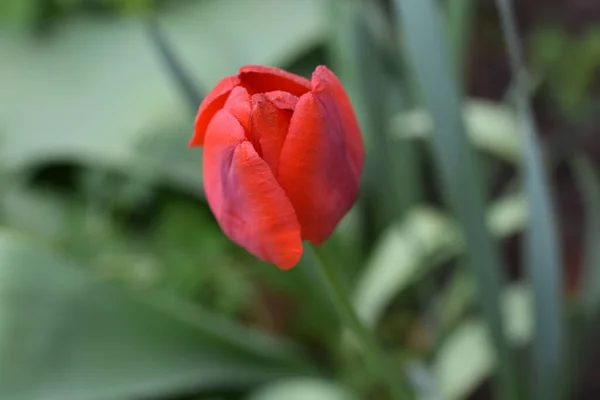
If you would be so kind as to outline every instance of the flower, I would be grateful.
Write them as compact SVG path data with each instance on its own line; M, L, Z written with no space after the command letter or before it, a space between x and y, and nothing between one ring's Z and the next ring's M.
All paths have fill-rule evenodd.
M317 244L324 242L356 201L364 159L364 149L359 127L350 101L338 78L326 66L317 66L311 81L280 69L266 66L244 66L237 76L228 76L217 83L200 105L195 123L195 132L188 146L204 146L203 164L204 184L207 201L221 228L231 240L262 260L272 263L284 270L297 265L303 251L302 239Z

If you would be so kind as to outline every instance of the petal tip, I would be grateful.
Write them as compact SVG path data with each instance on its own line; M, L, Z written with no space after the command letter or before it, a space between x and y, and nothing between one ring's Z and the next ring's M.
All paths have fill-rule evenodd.
M219 81L207 94L201 103L196 114L194 138L190 142L190 147L195 146L202 146L208 125L216 112L222 108L228 98L230 93L236 86L240 84L240 79L236 76L227 76Z
M288 256L286 260L275 265L281 270L284 271L288 271L298 265L301 259L303 252L303 247L304 246L300 245L300 248Z
M276 67L261 65L253 64L249 64L243 66L239 68L238 73L238 78L241 79L240 76L247 73L267 73L265 74L273 73L277 73L280 69Z
M188 142L187 147L190 148L197 147L201 147L203 146L203 142L199 139L197 135L194 135Z
M321 64L316 67L314 72L318 73L321 72L331 72L331 70L325 65Z

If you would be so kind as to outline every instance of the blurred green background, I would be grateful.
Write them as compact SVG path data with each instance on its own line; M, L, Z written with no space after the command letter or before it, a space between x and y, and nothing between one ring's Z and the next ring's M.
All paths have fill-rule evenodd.
M187 149L196 110L204 94L222 77L247 64L274 65L308 77L317 64L326 64L341 78L355 106L367 148L367 162L359 201L319 252L322 261L340 271L360 319L378 338L399 379L408 381L414 399L599 399L600 349L596 342L600 304L600 139L600 85L600 2L567 0L516 0L516 8L501 0L1 0L0 17L0 400L190 399L319 400L390 398L384 380L367 370L360 345L341 324L313 260L306 258L288 273L256 260L222 234L203 197L200 149Z

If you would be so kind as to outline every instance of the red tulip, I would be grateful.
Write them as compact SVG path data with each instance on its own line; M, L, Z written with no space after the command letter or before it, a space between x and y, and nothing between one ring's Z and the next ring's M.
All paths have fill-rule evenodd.
M330 236L339 222L356 201L364 157L364 149L359 127L350 101L338 78L324 66L317 67L312 76L312 81L277 68L262 66L244 66L237 75L224 78L208 93L199 108L195 124L195 131L189 146L204 146L203 170L205 191L208 203L220 226L230 239L261 259L272 263L283 269L289 269L297 264L303 252L302 239L319 245Z

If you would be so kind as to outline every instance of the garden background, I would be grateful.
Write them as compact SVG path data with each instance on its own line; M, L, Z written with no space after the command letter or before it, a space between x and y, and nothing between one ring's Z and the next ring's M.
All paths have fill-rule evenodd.
M600 305L600 84L600 3L592 0L121 0L1 0L0 21L0 398L9 400L186 399L296 400L301 399L388 399L387 384L365 367L362 349L340 321L311 257L286 273L256 260L222 234L203 197L201 150L187 148L198 104L215 82L246 64L274 65L308 77L318 64L327 64L345 84L359 117L368 154L359 201L318 255L341 274L359 317L378 339L412 397L424 399L596 399L600 394L600 347L597 340Z

